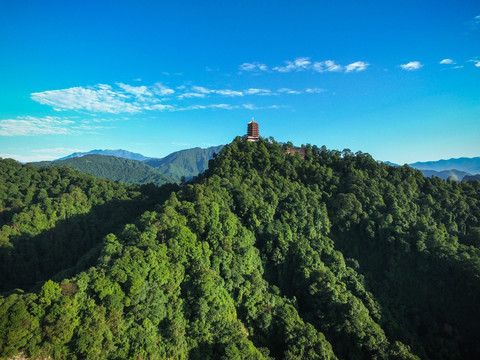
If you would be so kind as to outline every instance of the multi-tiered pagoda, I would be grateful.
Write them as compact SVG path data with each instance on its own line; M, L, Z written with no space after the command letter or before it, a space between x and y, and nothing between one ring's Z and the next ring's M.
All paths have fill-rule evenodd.
M258 123L253 120L253 118L252 117L252 121L248 123L247 132L247 140L249 141L256 142L260 140L259 131L259 127Z

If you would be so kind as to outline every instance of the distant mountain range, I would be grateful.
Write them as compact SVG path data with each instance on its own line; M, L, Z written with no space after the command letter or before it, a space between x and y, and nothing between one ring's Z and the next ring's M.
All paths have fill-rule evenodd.
M56 160L30 163L37 166L70 166L83 172L91 174L96 177L104 177L114 181L118 181L129 184L135 183L139 184L152 183L159 185L167 183L178 182L182 180L188 180L199 174L204 172L208 167L208 161L213 158L213 154L219 152L223 147L223 145L201 149L200 147L175 152L163 158L153 158L121 149L117 150L93 150L89 152L78 152Z
M453 170L462 171L471 174L480 174L480 157L469 158L463 157L461 158L452 158L447 160L443 160L423 162L416 162L408 165L412 167L422 170L433 170L438 171Z
M82 157L86 155L92 155L96 154L100 155L113 156L120 158L142 161L148 160L153 158L147 157L141 154L132 152L125 150L120 149L114 150L96 150L92 150L88 152L76 152L69 155L65 157L55 160L55 161L60 160L64 160L72 158Z
M421 171L426 177L435 176L439 177L445 180L450 176L455 176L460 182L463 178L467 181L480 178L476 174L480 174L480 157L469 158L463 157L461 158L452 158L447 160L443 160L423 162L417 162L409 164L408 165ZM394 166L398 166L400 165L387 161L384 163Z

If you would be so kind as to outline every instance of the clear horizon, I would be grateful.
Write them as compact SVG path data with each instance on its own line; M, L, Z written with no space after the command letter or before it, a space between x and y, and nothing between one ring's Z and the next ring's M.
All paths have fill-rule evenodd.
M430 4L411 1L391 3L372 1L368 6L350 0L329 4L279 1L211 2L207 3L126 1L120 4L88 1L78 4L55 1L34 3L19 1L0 5L0 157L10 157L23 162L58 159L74 152L87 152L93 149L120 149L160 158L182 149L227 144L237 135L243 135L252 116L260 125L260 135L280 141L321 146L342 151L346 148L371 154L375 159L400 164L480 155L480 3L472 1L441 1Z

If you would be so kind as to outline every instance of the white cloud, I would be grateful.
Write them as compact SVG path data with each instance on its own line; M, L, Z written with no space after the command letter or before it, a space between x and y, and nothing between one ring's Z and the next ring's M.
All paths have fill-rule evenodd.
M470 25L471 30L478 30L480 27L480 15L476 15L469 23L469 27Z
M204 87L198 86L193 86L192 89L195 93L196 92L204 94L210 94L212 91Z
M146 110L158 108L153 106L175 92L175 91L159 83L149 86L133 86L122 83L116 83L117 88L104 84L98 84L94 86L84 87L75 87L58 90L51 90L42 92L32 93L31 98L39 103L51 106L57 111L68 110L111 113L113 114L124 113L137 113Z
M366 70L370 64L362 61L357 61L345 66L338 64L333 60L318 61L314 62L308 57L299 57L292 61L285 61L285 66L276 66L271 69L281 73L304 71L313 71L321 73L328 72L358 72ZM245 70L257 70L256 63L244 63L239 67ZM268 68L266 64L264 68Z
M362 61L357 61L346 66L345 68L345 72L358 72L366 70L366 69L369 65L369 64Z
M15 119L10 119L0 120L0 136L23 136L46 135L69 134L77 132L71 128L74 121L66 119L62 119L57 117L49 117L49 116L41 118L35 117L28 116L24 117L20 117Z
M272 94L271 90L265 89L251 88L244 91L245 95L260 95L258 96L267 95L272 95Z
M220 95L232 97L240 96L244 96L243 92L239 91L224 89L226 90L214 90L215 93Z
M29 155L25 155L6 153L0 153L0 158L1 158L5 159L10 158L23 163L40 161L44 161L53 160L59 157L57 156L46 156L43 154Z
M133 86L126 84L121 83L117 83L117 85L121 88L127 93L132 94L136 96L151 96L154 94L146 87L148 86Z
M302 58L298 58L293 61L285 61L286 66L277 66L272 69L283 73L287 72L296 71L302 71L308 69L311 64L310 58L306 57L300 57Z
M263 107L259 107L253 104L248 103L237 105L228 104L224 103L218 103L220 104L196 105L192 105L185 107L181 108L177 108L176 111L204 110L207 109L231 110L245 109L249 110L272 109L279 109L283 107L278 105L272 105Z
M188 98L205 98L206 96L206 94L205 93L201 93L187 92L189 93L185 93L178 96L179 99Z
M121 112L133 113L138 112L142 109L134 104L126 101L128 96L123 93L113 91L110 85L99 84L95 86L86 88L82 87L75 87L59 90L52 90L41 92L31 94L31 98L39 103L51 106L57 111L66 110L85 110L93 112L122 113Z
M412 62L407 62L409 63L399 65L403 70L410 71L414 71L419 69L424 66L418 61L410 61Z
M170 105L158 104L153 104L155 105L147 106L146 105L145 110L153 110L166 111L170 111L174 110L174 107Z
M287 88L282 88L277 91L280 93L292 95L301 94L301 92L296 90L294 90Z
M315 62L313 65L313 70L320 73L325 72L339 72L343 71L343 66L337 64L332 60L328 60L320 62Z
M308 88L304 91L307 93L323 93L327 91L327 90L320 88Z
M160 83L156 83L152 86L152 90L154 94L162 96L165 96L173 94L175 91L172 89L165 86Z
M242 71L268 71L268 66L264 64L256 62L251 63L247 63L247 62L240 65L239 68Z
M475 67L480 67L480 60L474 59L470 60L469 61L469 62L473 62Z
M438 63L441 64L449 65L451 64L455 64L455 62L451 59L447 58L442 60Z
M57 154L67 154L75 152L80 152L84 150L76 148L57 147L57 148L37 149L31 150L31 152L36 153Z
M190 89L194 92L188 92L179 96L179 98L205 97L206 95L213 94L225 96L229 97L233 97L244 96L244 92L235 90L227 89L210 89L200 86L194 86Z

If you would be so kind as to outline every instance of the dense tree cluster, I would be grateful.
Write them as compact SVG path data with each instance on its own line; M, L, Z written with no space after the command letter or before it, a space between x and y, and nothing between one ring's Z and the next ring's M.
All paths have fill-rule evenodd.
M252 143L238 137L210 162L209 171L178 189L148 187L141 190L103 181L115 196L98 195L105 207L123 201L125 214L109 234L100 232L102 239L90 268L80 268L66 276L42 274L42 285L27 292L11 291L0 298L0 357L7 358L19 353L29 357L51 356L56 359L219 359L335 359L458 359L479 357L480 312L476 311L480 290L480 182L447 183L437 178L424 178L420 172L409 167L393 167L374 161L369 155L307 146L305 158L284 154L284 147L271 140ZM16 215L25 213L39 202L37 193L44 189L54 205L64 196L76 197L65 217L91 213L94 208L89 191L98 180L87 177L84 184L73 181L81 175L68 169L34 170L7 161L2 164L3 228L14 228ZM44 215L48 225L38 228L34 222L25 225L17 244L6 238L0 246L15 248L43 231L56 231L59 220L48 222L52 215ZM7 172L29 179L15 190ZM40 185L42 171L58 175L55 181ZM67 241L77 230L57 235L58 241ZM39 215L48 214L45 207L38 208Z
M59 272L79 266L84 267L95 263L98 251L98 246L107 234L120 228L126 223L154 205L160 199L164 189L151 186L128 186L103 179L98 179L67 167L56 167L40 169L30 165L23 165L9 159L0 161L0 291L10 290L16 287L26 289L35 284L36 280L45 280Z

